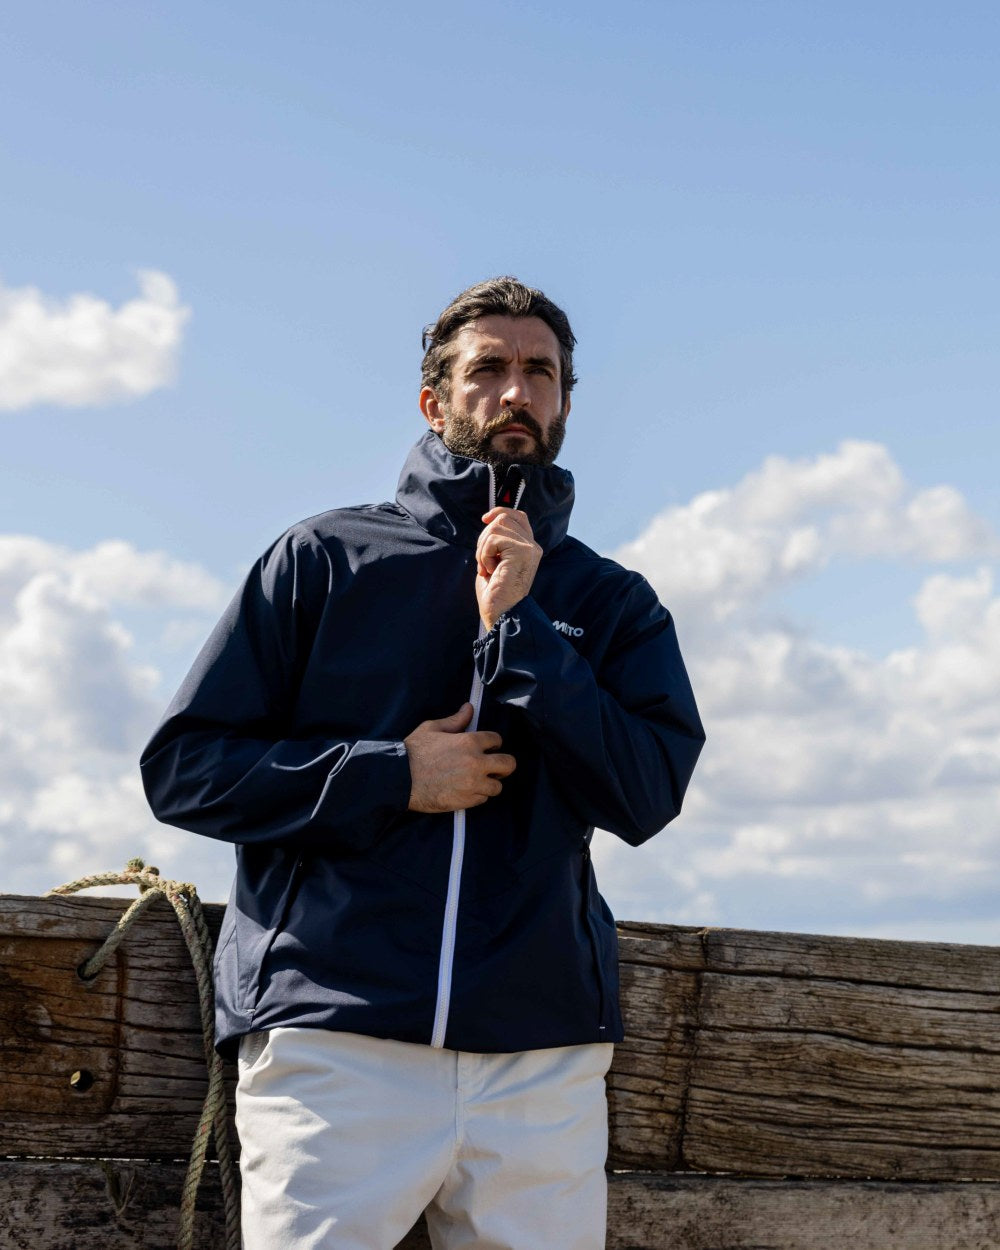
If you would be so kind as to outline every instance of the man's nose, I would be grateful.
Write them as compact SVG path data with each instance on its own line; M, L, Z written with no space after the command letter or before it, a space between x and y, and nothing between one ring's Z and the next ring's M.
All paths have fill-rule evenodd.
M521 408L530 406L530 394L523 374L513 373L505 380L505 385L501 397L501 405L507 407L514 407Z

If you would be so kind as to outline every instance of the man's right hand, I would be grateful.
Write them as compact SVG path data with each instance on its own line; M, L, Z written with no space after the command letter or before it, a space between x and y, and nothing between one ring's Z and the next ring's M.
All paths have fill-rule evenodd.
M497 753L503 741L498 734L488 731L464 732L472 719L473 705L466 702L457 712L443 719L423 721L404 741L411 771L411 793L408 810L429 813L451 812L480 805L502 792L501 778L509 776L517 766L513 756Z

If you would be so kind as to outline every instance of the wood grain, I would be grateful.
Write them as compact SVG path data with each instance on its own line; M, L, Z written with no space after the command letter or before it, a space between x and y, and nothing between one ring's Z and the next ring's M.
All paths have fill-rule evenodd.
M79 965L97 950L132 899L0 897L0 1140L7 1155L125 1157L187 1157L207 1087L194 973L172 909L161 899L142 915L111 963L90 982L80 980ZM84 1090L69 1083L74 1072L90 1073L92 1084ZM217 931L222 908L207 908L210 927Z
M614 1173L609 1178L608 1250L995 1250L1000 1243L1000 1184L912 1183L753 1180L724 1177ZM6 1250L174 1250L183 1167L181 1163L94 1161L0 1161L0 1245ZM223 1243L223 1215L217 1175L209 1169L199 1201L196 1250L219 1250ZM430 1250L422 1219L400 1245L399 1250Z
M624 924L619 929L629 1039L619 1047L609 1080L612 1121L611 1159L616 1166L743 1173L749 1175L924 1179L1000 1178L1000 950L986 947ZM631 1075L652 1043L662 1059L663 1092L649 1078L636 1098ZM653 968L662 974L660 996L646 991Z
M626 923L619 926L626 1041L618 1047L608 1082L611 1125L610 1165L618 1168L739 1173L745 1175L935 1180L1000 1180L1000 951L986 947L882 941ZM129 899L0 897L0 1139L8 1155L174 1159L186 1156L206 1088L193 974L174 916L166 903L155 904L140 921L110 965L92 983L81 982L76 969L111 930ZM86 1092L69 1085L73 1071L90 1072L94 1082ZM217 928L222 908L208 907L209 924Z

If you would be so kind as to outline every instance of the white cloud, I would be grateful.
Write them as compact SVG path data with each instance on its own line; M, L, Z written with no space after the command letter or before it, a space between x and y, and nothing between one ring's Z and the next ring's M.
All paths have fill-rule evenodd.
M68 566L75 590L105 603L112 602L144 607L166 607L214 612L224 606L223 591L218 580L198 565L177 560L160 551L140 552L123 540L109 540L73 557Z
M92 294L75 294L61 301L47 297L34 287L7 288L0 284L0 410L14 411L45 402L72 407L140 397L169 383L173 378L184 327L191 311L180 304L176 284L165 273L142 269L138 275L140 295L116 308Z
M701 922L820 931L891 933L893 922L907 935L943 936L947 915L956 919L956 936L992 925L1000 943L1000 610L991 563L1000 550L997 537L951 486L913 490L884 446L846 441L835 453L797 462L774 456L732 488L707 493L662 514L616 556L645 574L676 614L709 740L683 817L636 855L609 837L601 839L596 858L610 877L610 899L622 915L663 920L691 918L693 899L706 907ZM921 641L883 657L821 641L796 623L776 623L775 594L793 580L814 575L836 557L842 561L875 558L918 565L964 562L975 567L927 572L912 603Z
M115 540L80 552L26 536L0 536L0 862L3 866L0 890L36 893L82 873L120 867L134 853L161 859L165 849L175 851L163 866L165 873L195 879L198 864L215 897L224 896L230 853L180 832L167 841L148 811L138 778L137 755L156 723L170 693L159 688L157 668L140 655L122 613L144 614L162 634L172 628L205 634L228 597L228 590L202 568Z
M769 593L819 570L837 556L934 561L994 557L1000 554L1000 541L952 487L942 486L919 492L908 490L900 471L885 447L868 442L846 441L833 453L795 462L775 455L733 488L704 492L686 505L672 508L656 517L642 534L615 554L623 563L646 574L682 620L694 613L700 625L728 620L760 605Z

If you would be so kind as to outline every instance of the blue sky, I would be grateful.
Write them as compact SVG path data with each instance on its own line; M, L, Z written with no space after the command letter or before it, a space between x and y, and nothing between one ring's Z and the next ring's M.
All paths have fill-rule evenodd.
M40 4L0 14L2 141L0 372L0 534L33 542L10 557L8 650L11 783L4 830L16 888L44 889L72 859L115 855L129 840L68 816L69 795L105 796L111 813L183 877L193 862L218 897L228 870L227 852L145 827L125 778L134 754L240 573L286 524L330 506L388 496L421 420L416 405L420 329L461 287L504 271L541 286L568 309L578 335L578 386L563 460L579 481L575 533L604 552L630 552L674 610L715 746L692 810L632 861L609 850L605 876L615 910L649 919L994 939L1000 918L982 886L995 860L1000 757L990 629L997 550L998 123L1000 13L988 4L663 3L510 5ZM812 759L834 758L849 730L869 762L891 741L882 772L850 798L804 769L801 787L776 799L765 763L741 777L741 732ZM82 374L52 402L60 358L59 307L82 293L103 305L105 350L137 379L129 397ZM60 799L13 725L14 707L46 724L66 758ZM96 655L118 702L85 683L100 712L130 726L124 737L80 722L81 663ZM754 674L787 644L766 726L745 710ZM946 883L934 857L963 839L972 822L976 852ZM177 295L141 303L138 270L166 274ZM107 317L138 298L140 330L124 344ZM715 610L742 573L768 566L723 617ZM702 575L732 539L755 536L713 580ZM977 774L959 795L946 739ZM742 695L717 666L724 654L743 656ZM168 345L140 341L148 313L172 330ZM810 828L823 850L802 863L795 831ZM901 781L908 768L945 780L919 792ZM47 620L60 645L31 641ZM793 558L778 545L807 528ZM2 398L12 359L22 382ZM25 826L38 834L27 856L18 838ZM64 588L55 609L37 586ZM28 289L40 292L31 334ZM802 678L829 665L828 685Z

